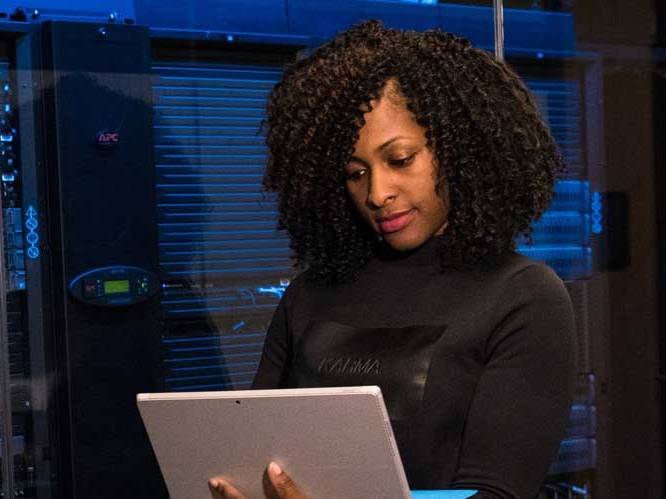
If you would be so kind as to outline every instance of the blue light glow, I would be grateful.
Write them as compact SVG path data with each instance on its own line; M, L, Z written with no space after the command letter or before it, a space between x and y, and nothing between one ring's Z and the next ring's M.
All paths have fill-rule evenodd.
M212 345L208 346L198 346L171 348L170 351L174 353L191 352L196 352L217 351L219 347L218 345ZM261 342L244 343L234 344L229 344L224 346L225 349L230 349L243 348L254 347L263 345L263 341Z
M204 307L181 309L175 309L169 310L165 313L172 315L196 313L198 314L203 313L208 313L227 312L232 311L237 312L246 310L255 312L261 309L274 310L276 304L267 304L265 305L235 306L231 307ZM178 303L178 301L174 301L170 303Z
M194 361L206 361L204 360L218 361L222 356L224 359L242 357L260 356L262 352L255 352L257 353L240 354L220 355L201 357L193 357L174 359L165 359L165 362L174 363L178 362L178 363ZM174 371L199 371L219 367L216 363L211 365L203 365L187 367L175 367L171 369ZM234 362L233 366L257 366L260 361L249 361L247 362Z
M593 192L591 205L592 213L591 220L592 218L592 225L591 229L593 234L601 234L603 231L603 214L602 209L601 194L598 192Z
M172 383L173 382L190 382L195 380L212 379L219 379L221 374L217 374L207 375L192 376L164 377L165 381ZM253 376L255 373L254 369L253 371L235 372L232 374L235 376Z
M173 388L173 391L204 391L214 389L228 389L228 387L248 386L252 385L252 381L236 381L229 383L220 383L208 385L196 385L185 387Z
M233 334L235 335L220 335L200 337L188 337L164 338L162 341L163 344L183 343L206 342L218 342L223 339L236 339L240 336ZM256 337L264 337L267 333L263 332L261 333L251 333L242 335L243 338ZM244 324L244 320L240 322Z
M259 293L266 294L270 294L275 296L280 299L281 299L287 286L282 284L279 286L270 286L260 287L255 290Z

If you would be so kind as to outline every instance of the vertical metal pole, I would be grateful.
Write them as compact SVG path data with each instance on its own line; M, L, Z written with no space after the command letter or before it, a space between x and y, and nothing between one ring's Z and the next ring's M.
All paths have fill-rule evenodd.
M495 49L495 57L497 61L502 62L504 61L504 23L503 0L493 0L494 8L494 27Z
M5 498L14 497L14 481L13 458L12 439L13 435L12 424L9 355L6 294L7 293L6 280L4 236L4 213L0 205L0 426L0 437L2 437L2 489Z

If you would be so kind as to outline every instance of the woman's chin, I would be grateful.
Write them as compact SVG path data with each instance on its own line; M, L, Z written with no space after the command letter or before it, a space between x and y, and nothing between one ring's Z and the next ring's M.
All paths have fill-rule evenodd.
M401 231L392 233L382 234L382 237L385 243L392 249L396 251L409 251L418 248L433 236L417 236L406 234L400 234Z

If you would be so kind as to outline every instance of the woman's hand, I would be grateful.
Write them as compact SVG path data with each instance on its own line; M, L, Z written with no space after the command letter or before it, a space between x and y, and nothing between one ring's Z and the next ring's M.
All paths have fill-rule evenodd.
M264 487L267 497L271 499L308 499L298 488L291 478L275 463L271 462L267 468L268 482L264 481ZM234 486L225 479L221 477L214 477L209 480L208 484L212 494L213 499L247 499L244 495L237 490Z

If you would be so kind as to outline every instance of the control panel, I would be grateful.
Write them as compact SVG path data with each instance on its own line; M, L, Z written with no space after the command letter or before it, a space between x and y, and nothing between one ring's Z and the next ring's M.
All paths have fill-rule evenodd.
M139 267L123 266L111 266L91 270L78 276L72 280L69 286L70 291L75 298L85 303L101 306L126 306L144 301L157 293L159 286L157 278L153 273Z

